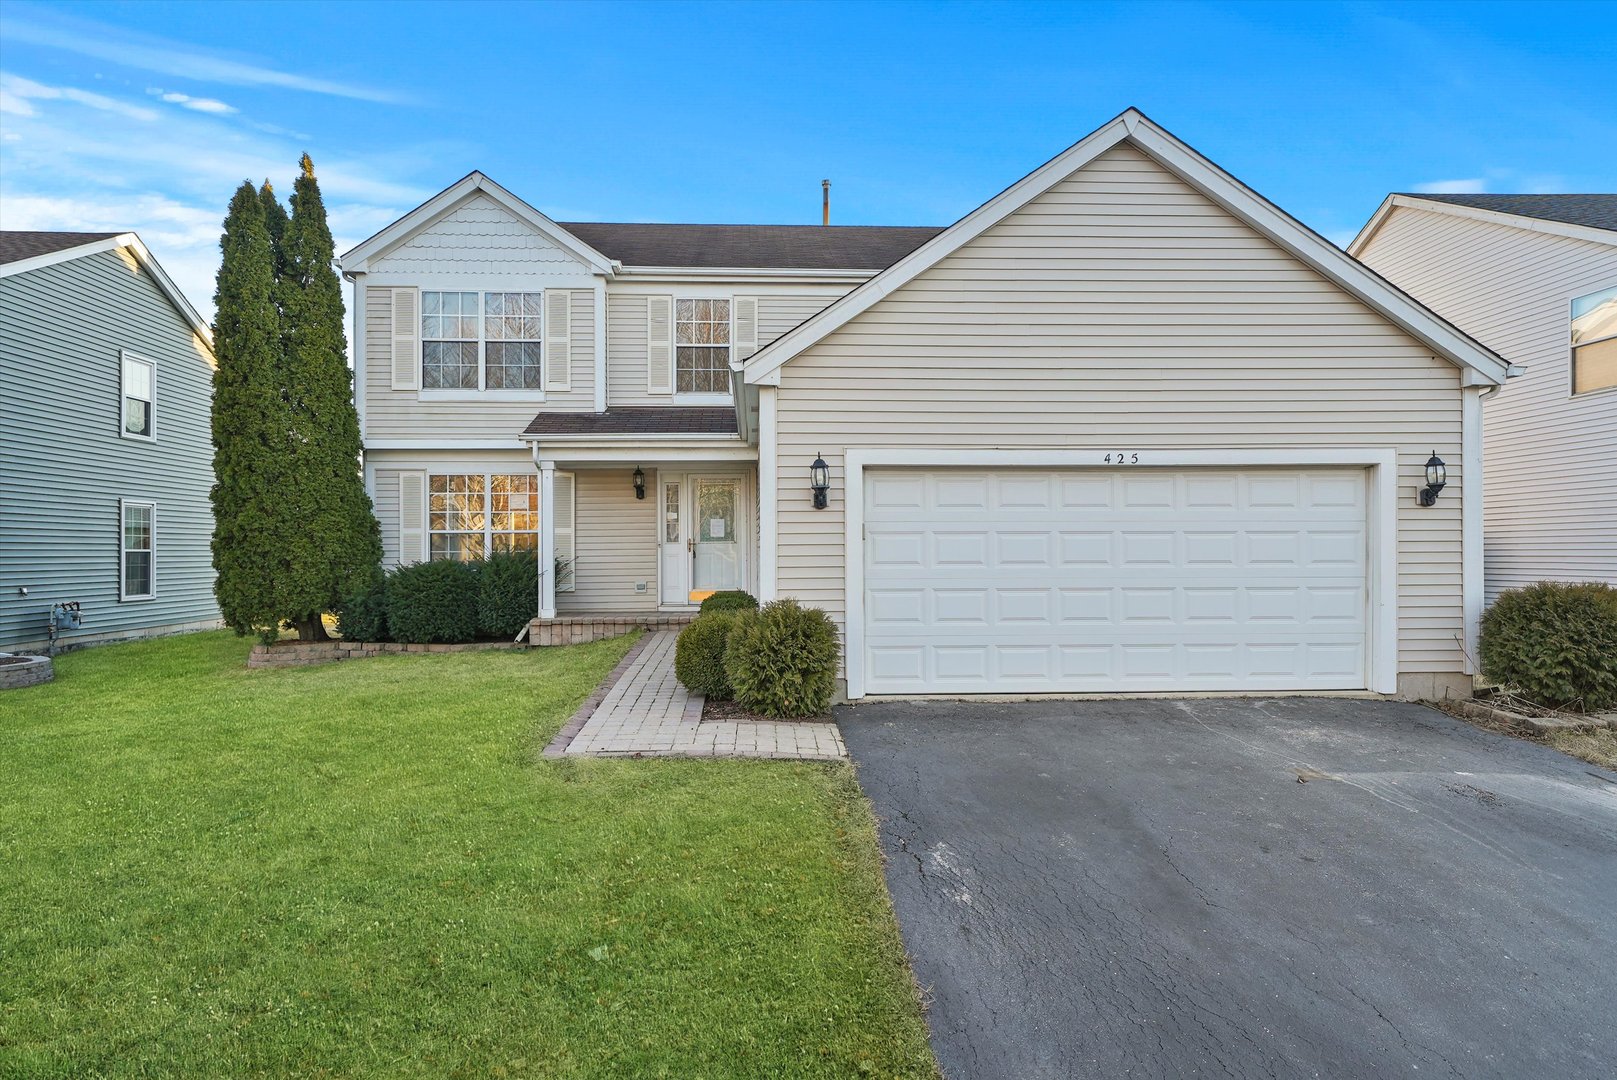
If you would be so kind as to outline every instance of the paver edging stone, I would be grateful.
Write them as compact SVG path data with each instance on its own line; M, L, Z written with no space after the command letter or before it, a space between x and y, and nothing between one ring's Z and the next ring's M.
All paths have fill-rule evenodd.
M624 676L652 639L652 634L640 637L614 668L609 672L544 748L541 756L548 758L559 758L564 756L568 747L619 680Z

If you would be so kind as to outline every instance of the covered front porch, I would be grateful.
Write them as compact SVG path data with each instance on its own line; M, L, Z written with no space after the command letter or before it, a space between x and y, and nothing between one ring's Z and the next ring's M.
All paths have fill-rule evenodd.
M526 433L540 477L540 567L539 615L533 626L534 644L564 644L637 628L674 629L693 616L702 598L717 590L740 589L758 592L758 477L755 451L735 433L734 410L614 410L595 415L597 427L666 426L682 422L698 431L533 431Z

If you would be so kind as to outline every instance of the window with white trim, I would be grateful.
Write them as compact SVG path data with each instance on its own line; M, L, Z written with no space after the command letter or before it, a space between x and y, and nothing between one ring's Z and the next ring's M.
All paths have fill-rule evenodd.
M1571 308L1572 392L1578 394L1617 387L1617 286L1573 299Z
M539 477L533 474L519 475L478 473L433 475L429 477L428 515L429 558L477 561L497 552L538 551Z
M421 300L422 390L542 390L541 292L468 292L422 291Z
M148 599L155 597L155 503L120 500L120 599L125 601Z
M677 299L676 304L675 332L676 394L729 394L731 390L730 376L731 332L730 299Z
M155 363L126 352L121 355L122 434L128 437L154 439Z

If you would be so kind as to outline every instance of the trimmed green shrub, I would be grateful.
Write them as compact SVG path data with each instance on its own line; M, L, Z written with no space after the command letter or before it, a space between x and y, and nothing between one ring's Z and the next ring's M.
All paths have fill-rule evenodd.
M702 601L699 609L700 613L724 611L756 610L759 606L758 601L750 594L741 590L727 590L714 593Z
M343 640L361 642L378 642L391 640L388 635L386 605L386 590L387 578L378 567L365 584L342 600L337 611L338 630Z
M478 635L479 615L479 565L452 560L436 560L402 567L394 572L386 587L387 626L394 641L410 643L452 643L474 641Z
M721 702L733 700L734 694L725 669L725 651L728 638L737 618L737 612L718 611L702 614L680 633L676 644L675 673L680 683L693 693L701 694L712 700Z
M1503 593L1481 618L1479 647L1482 670L1486 678L1515 690L1533 702L1548 707L1600 711L1617 705L1617 589L1602 583L1581 584L1544 582Z
M793 598L773 601L759 610L738 612L725 651L725 669L737 701L749 710L765 716L780 718L812 716L826 711L834 692L838 657L837 629L829 616L821 609L801 607Z
M535 552L518 552L492 554L480 568L479 629L483 635L493 638L511 639L538 614L538 558Z

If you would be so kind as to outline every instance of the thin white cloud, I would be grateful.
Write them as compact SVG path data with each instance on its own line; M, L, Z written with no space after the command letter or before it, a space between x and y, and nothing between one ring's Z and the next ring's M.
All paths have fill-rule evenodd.
M1488 187L1486 178L1466 178L1434 181L1415 185L1413 190L1420 193L1475 194L1485 193Z
M240 86L273 87L381 103L402 103L406 98L391 92L272 68L250 60L231 57L183 43L32 8L12 7L5 29L7 37L23 43L57 49L128 67L192 80Z
M16 116L31 117L39 114L32 102L46 100L64 100L106 112L114 113L127 118L145 121L155 120L158 114L154 110L125 102L100 94L75 88L49 86L14 74L0 72L0 111Z
M160 89L148 89L148 93L167 103L175 104L196 111L218 115L227 115L239 112L236 108L216 99L195 97L179 92L167 92Z

